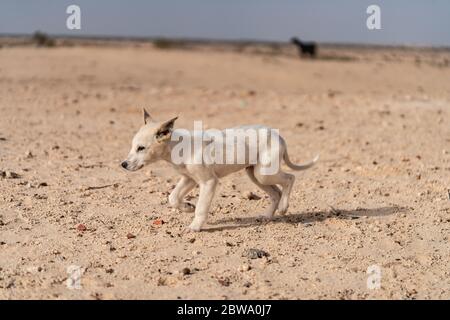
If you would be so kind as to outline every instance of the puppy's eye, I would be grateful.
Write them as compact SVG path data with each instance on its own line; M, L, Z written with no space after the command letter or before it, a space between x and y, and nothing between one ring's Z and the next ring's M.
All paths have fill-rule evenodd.
M137 152L143 151L145 148L144 146L138 146L137 148Z

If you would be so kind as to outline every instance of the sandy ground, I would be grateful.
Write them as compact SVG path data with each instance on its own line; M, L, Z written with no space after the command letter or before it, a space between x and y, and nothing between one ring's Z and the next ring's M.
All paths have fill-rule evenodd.
M287 55L209 50L160 50L145 46L75 47L49 48L16 47L0 49L0 240L0 299L79 299L312 299L393 299L450 298L450 203L448 194L450 175L450 80L449 53L444 51L335 49L332 54L345 52L358 59L337 59L300 60L294 54ZM268 203L268 199L240 172L221 181L205 231L194 234L180 234L193 218L193 214L181 213L167 207L167 196L177 180L177 174L165 163L156 163L136 173L125 172L118 166L128 153L132 136L143 121L141 111L145 105L159 120L179 115L178 127L193 128L193 120L201 120L209 127L224 128L241 124L265 124L279 129L287 141L292 159L302 163L320 152L322 160L313 169L297 173L288 214L268 223L255 219ZM381 269L381 289L367 288L367 270L371 265ZM67 280L74 265L82 269L80 289L67 288ZM270 256L253 259L246 254L248 249L262 249ZM245 199L249 190L264 198L258 201ZM196 189L191 195L194 202L198 193Z

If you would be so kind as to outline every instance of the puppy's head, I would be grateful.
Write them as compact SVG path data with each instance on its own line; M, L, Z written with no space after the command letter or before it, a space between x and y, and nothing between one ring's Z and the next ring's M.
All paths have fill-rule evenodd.
M126 160L121 163L121 165L125 170L134 171L141 169L145 165L161 159L166 153L168 144L170 141L173 128L176 117L167 121L159 122L152 119L148 112L144 108L144 125L139 130L133 138L131 149Z

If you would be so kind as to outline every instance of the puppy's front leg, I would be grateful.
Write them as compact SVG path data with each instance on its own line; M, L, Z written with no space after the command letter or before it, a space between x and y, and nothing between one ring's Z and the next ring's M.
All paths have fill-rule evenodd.
M199 183L200 188L200 192L198 201L196 206L195 213L195 217L193 221L188 228L191 231L200 231L202 226L206 221L209 210L215 191L218 182L217 178L212 178L204 182Z
M195 181L190 178L186 176L182 176L182 177L174 189L169 196L169 205L172 207L177 208L182 211L187 212L193 212L195 208L193 204L186 202L183 199L196 185Z

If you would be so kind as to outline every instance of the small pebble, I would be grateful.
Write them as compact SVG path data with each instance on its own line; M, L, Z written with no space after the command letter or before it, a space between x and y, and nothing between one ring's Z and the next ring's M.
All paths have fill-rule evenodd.
M153 221L153 225L161 225L165 223L162 219L157 219Z
M191 270L189 268L185 267L181 270L181 274L186 275L187 275L191 274Z
M244 272L249 271L251 269L250 265L246 264L244 264L239 267L239 271Z
M251 248L251 249L246 250L243 254L243 256L251 259L255 259L265 257L271 256L269 254L263 250Z
M0 177L1 177L9 179L15 179L20 178L20 175L14 172L8 171L0 171Z
M257 195L252 192L248 192L246 195L246 198L249 200L257 200L261 199L261 197Z
M80 224L77 226L77 230L81 232L83 232L87 230L87 228L84 224Z
M230 279L228 278L222 278L218 279L218 282L223 286L228 287L231 283Z

